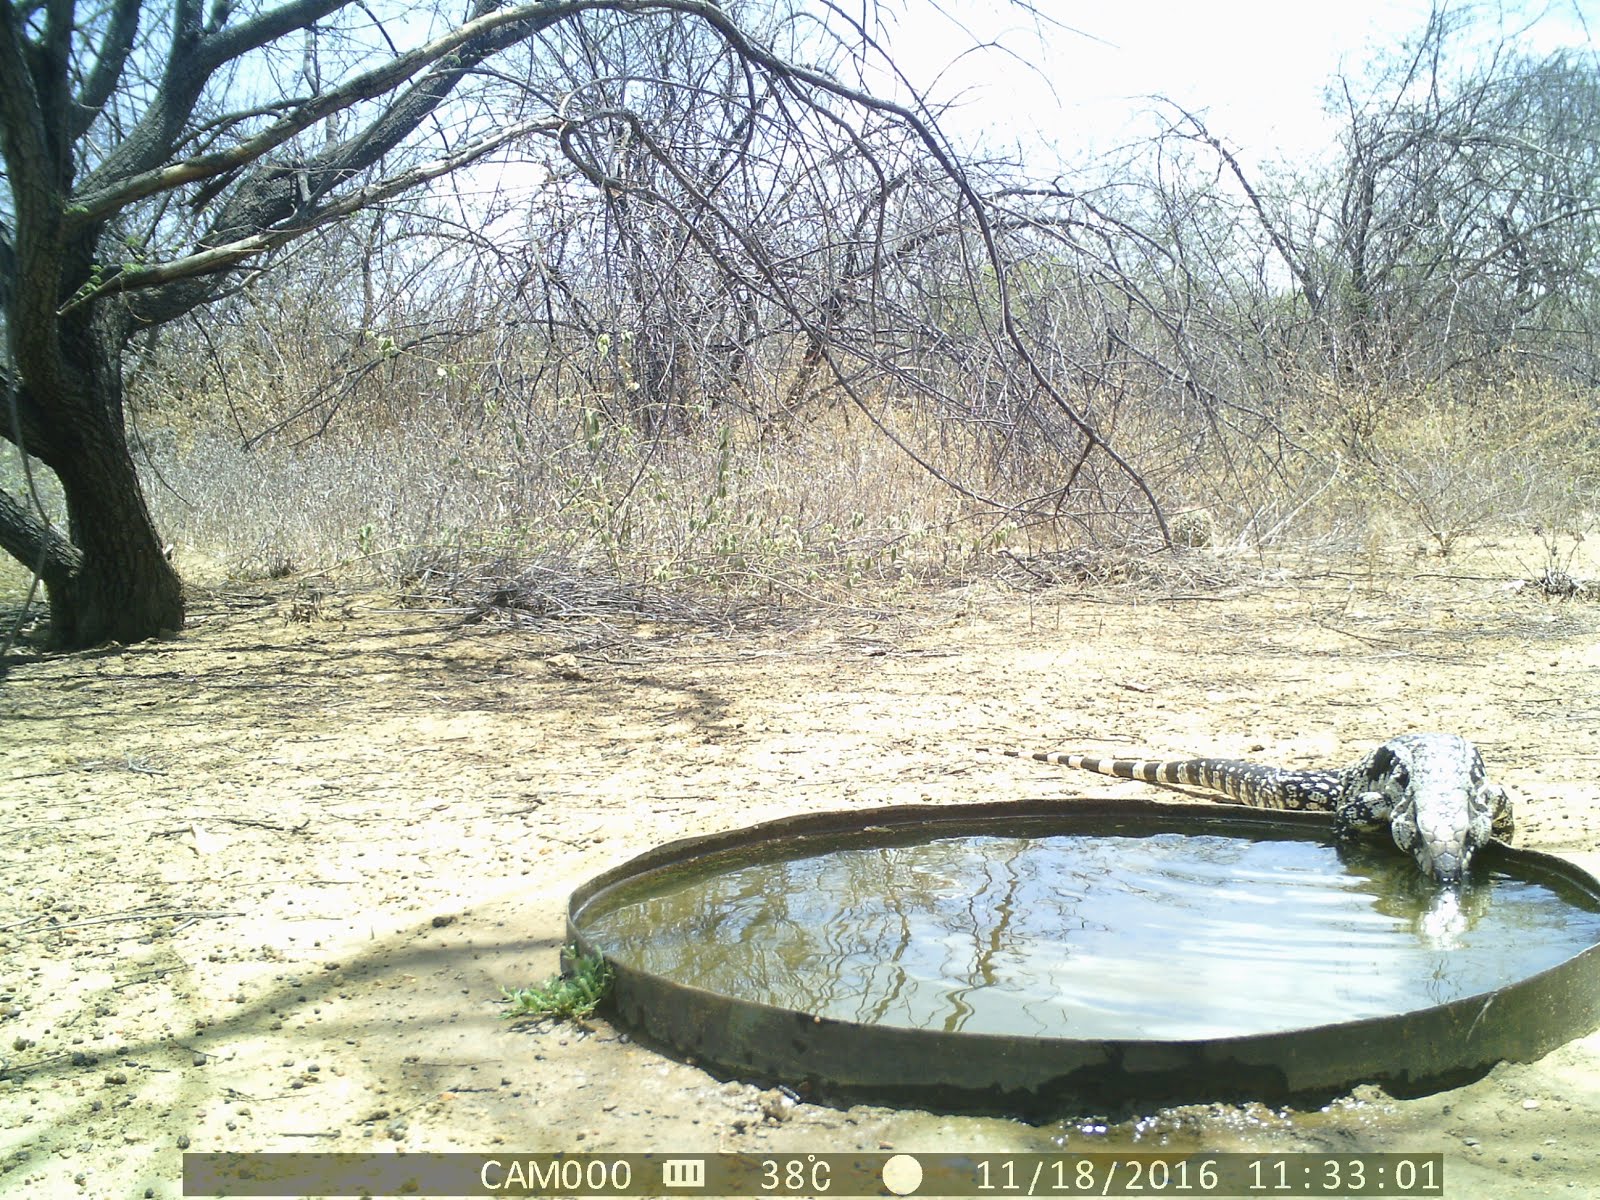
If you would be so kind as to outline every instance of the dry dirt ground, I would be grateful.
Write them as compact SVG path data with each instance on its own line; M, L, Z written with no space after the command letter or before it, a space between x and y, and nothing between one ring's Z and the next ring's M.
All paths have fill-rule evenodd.
M1035 588L993 581L723 629L598 624L529 628L393 609L380 597L213 592L196 598L193 627L173 641L21 661L0 688L0 861L0 1194L35 1197L179 1196L181 1150L1073 1150L1186 1143L1219 1150L1444 1151L1450 1198L1600 1195L1600 1034L1448 1092L1401 1102L1369 1087L1315 1112L1220 1106L1148 1111L1105 1126L1090 1112L1042 1125L880 1108L792 1104L642 1047L604 1020L518 1029L502 1018L501 991L555 971L567 895L591 875L663 840L811 810L1142 790L974 752L983 745L1245 756L1295 765L1338 764L1396 731L1439 728L1467 733L1520 801L1520 840L1599 871L1600 605L1514 588L1542 559L1537 546L1507 542L1446 563L1412 558L1388 574L1230 564L1230 583L1205 588L1160 575L1112 586Z

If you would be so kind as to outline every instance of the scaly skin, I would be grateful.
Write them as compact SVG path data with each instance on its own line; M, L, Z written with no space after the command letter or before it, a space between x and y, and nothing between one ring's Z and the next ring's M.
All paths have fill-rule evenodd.
M1385 742L1352 767L1333 771L1290 770L1234 760L1208 758L1173 761L1105 759L1080 755L1005 751L1009 755L1170 787L1203 789L1229 801L1256 807L1330 811L1339 837L1390 835L1396 845L1411 856L1423 872L1442 884L1460 883L1475 852L1493 838L1509 843L1515 830L1512 803L1504 788L1487 781L1482 757L1469 741L1451 734L1403 734Z

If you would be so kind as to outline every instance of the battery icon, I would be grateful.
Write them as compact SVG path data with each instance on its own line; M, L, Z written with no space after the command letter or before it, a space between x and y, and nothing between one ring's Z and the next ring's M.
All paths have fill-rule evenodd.
M701 1188L705 1187L706 1167L705 1160L700 1158L689 1158L685 1159L667 1159L662 1162L662 1185L667 1188Z

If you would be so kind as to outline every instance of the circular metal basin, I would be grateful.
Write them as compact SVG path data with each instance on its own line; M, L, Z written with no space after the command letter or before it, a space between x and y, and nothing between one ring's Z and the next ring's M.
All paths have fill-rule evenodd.
M1054 1112L1070 1106L1326 1097L1368 1081L1405 1096L1466 1082L1502 1059L1528 1061L1600 1025L1600 882L1556 857L1494 845L1480 855L1463 890L1438 890L1398 853L1333 846L1326 815L1124 800L1073 799L811 814L663 845L596 877L570 897L567 939L585 953L604 952L615 974L612 1004L621 1023L704 1066L731 1076L787 1083L819 1098L874 1101L953 1111Z

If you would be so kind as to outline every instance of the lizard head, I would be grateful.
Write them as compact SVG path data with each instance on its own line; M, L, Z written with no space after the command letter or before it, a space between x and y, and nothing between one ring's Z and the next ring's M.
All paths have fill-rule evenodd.
M1493 837L1495 814L1508 808L1505 790L1487 781L1482 757L1471 743L1455 735L1413 734L1390 739L1366 759L1360 803L1376 818L1386 819L1396 845L1412 857L1424 873L1443 884L1460 883L1475 852Z

